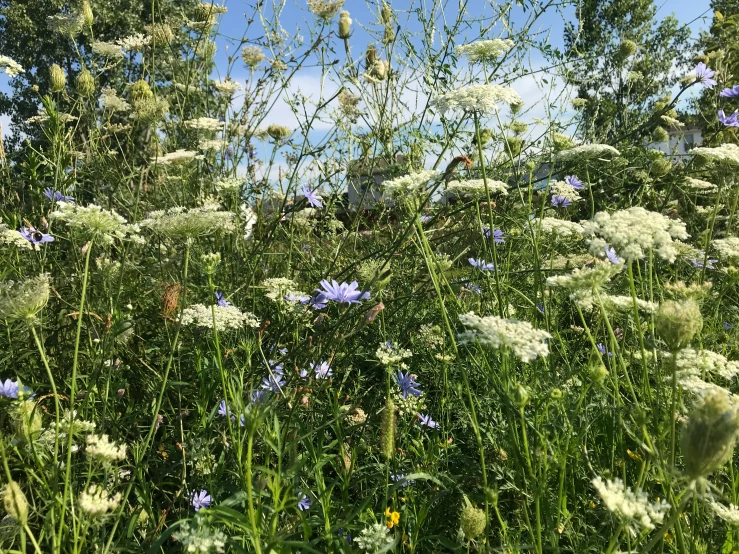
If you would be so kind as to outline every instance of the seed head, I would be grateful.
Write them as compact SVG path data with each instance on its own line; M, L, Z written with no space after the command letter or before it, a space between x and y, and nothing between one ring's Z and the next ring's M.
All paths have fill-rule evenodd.
M342 39L346 39L350 38L351 32L351 27L352 21L349 12L345 10L340 12L339 23L338 37Z
M76 79L76 90L79 95L87 97L93 94L95 90L95 81L93 77L87 69L83 69L79 74Z
M83 0L80 11L81 16L85 26L90 27L94 22L94 16L89 0Z
M382 415L380 439L381 443L381 454L387 461L391 460L394 454L395 446L395 406L392 398L388 396Z
M471 540L482 534L486 526L485 512L481 509L469 505L463 509L460 515L460 526L466 538Z
M14 481L10 481L6 486L3 492L3 502L5 511L16 521L24 525L27 522L28 514L28 503L26 498L18 483Z
M51 92L59 92L65 89L66 83L66 77L63 70L60 66L56 64L52 64L49 70L49 74L51 83Z
M668 300L661 304L656 315L656 328L658 333L671 350L675 351L686 347L697 333L702 329L703 321L698 304L693 300Z

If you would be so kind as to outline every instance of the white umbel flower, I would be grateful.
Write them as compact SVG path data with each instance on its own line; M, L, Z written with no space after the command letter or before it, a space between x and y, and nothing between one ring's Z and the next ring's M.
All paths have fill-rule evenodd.
M33 320L38 313L46 306L50 295L50 280L48 274L42 274L20 282L8 281L0 281L0 320Z
M335 17L344 4L345 0L308 0L308 7L312 13L321 19L328 21Z
M656 525L662 523L671 506L663 500L654 503L650 502L647 495L642 491L638 490L634 492L619 479L605 481L599 476L591 481L606 507L621 520L633 527L651 530L655 529Z
M0 55L0 66L8 76L12 78L17 76L25 72L24 68L19 64L10 58L6 56Z
M535 230L540 228L542 233L547 234L552 234L563 237L580 236L583 234L583 227L578 223L551 217L545 217L538 221L535 220L531 222L531 227Z
M118 96L116 91L112 88L104 87L101 95L99 99L101 104L106 108L114 112L126 112L131 110L131 105L123 99Z
M694 156L698 156L713 162L725 163L731 165L739 165L739 145L728 143L715 147L697 147L692 149L691 152Z
M360 549L370 553L376 552L387 546L393 542L393 538L389 534L389 530L386 525L379 523L375 523L362 530L359 536L355 538L355 543Z
M739 237L726 237L728 238L714 240L712 244L721 259L728 261L735 261L739 260Z
M545 331L534 328L529 322L503 318L496 316L481 317L470 312L459 316L461 322L468 330L458 335L460 344L476 342L498 348L505 346L511 349L518 358L525 362L529 362L539 357L544 357L548 355L549 351L546 340L552 337Z
M184 124L187 128L206 131L219 131L223 129L223 123L216 118L204 117L200 117L194 119L185 121Z
M140 51L150 44L151 38L152 37L139 33L117 40L116 43L124 50L129 52Z
M179 149L159 157L153 160L151 160L160 165L174 165L183 164L195 160L200 160L204 159L204 156L194 151L190 151L182 149Z
M725 394L732 402L736 403L736 397L729 391L718 385L711 383L705 381L698 376L694 375L689 372L680 372L678 375L678 383L682 389L693 394L700 399L715 394Z
M700 193L709 193L714 192L718 190L717 186L709 182L702 180L690 177L686 177L684 184L686 188L692 191Z
M716 516L733 526L739 526L739 509L735 504L730 504L728 507L714 501L710 503L711 508Z
M402 196L425 192L429 182L437 178L441 173L434 170L425 170L420 172L406 175L387 181L382 184L384 191L390 196Z
M406 358L412 357L412 351L395 346L388 342L381 343L376 352L376 356L382 364L388 366L402 362Z
M685 348L679 352L677 360L677 367L680 372L686 375L693 375L700 376L707 373L720 376L729 381L739 373L739 362L727 360L723 355L707 350L696 350L689 348ZM664 355L669 358L671 354L667 353Z
M576 202L582 200L577 189L576 189L564 181L556 181L550 184L550 194L566 199L572 202Z
M582 159L599 158L619 156L620 152L615 148L609 145L603 144L587 144L574 147L563 151L558 154L558 158L561 160Z
M471 112L482 114L497 112L499 104L522 105L523 101L519 94L510 88L492 84L479 84L461 87L438 98L434 103L440 112L445 113L450 111Z
M40 249L40 245L34 245L23 237L19 231L9 228L4 224L0 224L0 245L10 245L24 249L31 249L35 247L36 251Z
M498 39L480 40L464 45L457 46L454 53L459 57L466 56L471 63L497 59L502 55L508 51L514 46L514 42L509 39Z
M243 90L242 85L237 81L228 78L220 81L212 81L213 86L220 92L230 95L234 94L237 91Z
M550 287L560 287L575 291L591 291L599 289L622 269L619 265L610 263L597 263L591 267L574 269L572 273L568 274L548 277L546 283Z
M486 197L485 183L483 179L472 179L463 181L453 181L447 184L446 191L448 193L471 196L478 198ZM491 195L497 194L508 195L508 185L501 181L489 179L487 181L488 189Z
M591 221L582 222L585 236L590 237L589 245L591 254L598 255L606 250L607 245L611 245L619 256L628 261L632 261L644 258L650 250L654 250L660 258L672 263L678 255L678 245L673 239L685 240L689 237L684 223L679 220L674 220L656 212L651 212L641 207L633 207L611 213L597 212Z
M141 222L140 226L149 228L170 238L177 239L232 232L236 229L234 222L234 214L227 211L220 211L217 206L211 205L193 208L175 207L165 210L152 211L145 220Z
M108 494L102 487L95 485L91 485L87 490L82 492L79 496L78 502L80 510L87 515L94 519L102 517L107 513L117 508L121 499L120 492L113 496L108 496Z
M243 312L238 308L234 306L220 306L218 305L208 306L201 304L195 304L183 310L181 321L182 325L189 325L212 329L214 321L213 311L215 314L215 325L219 331L238 329L244 326L255 328L260 326L259 319L253 314L249 312Z
M121 240L128 239L139 241L137 226L128 224L126 219L113 210L106 210L99 206L94 204L83 206L71 203L59 202L57 205L58 209L50 214L50 218L63 221L70 227L88 237L106 244L111 244L117 239Z
M87 455L104 464L110 464L116 461L121 461L125 460L126 454L126 449L125 445L118 446L114 443L110 441L106 433L101 435L88 435L86 438L86 451Z
M103 57L111 59L121 59L125 57L125 53L120 45L113 43L98 41L93 44L92 49L93 52Z

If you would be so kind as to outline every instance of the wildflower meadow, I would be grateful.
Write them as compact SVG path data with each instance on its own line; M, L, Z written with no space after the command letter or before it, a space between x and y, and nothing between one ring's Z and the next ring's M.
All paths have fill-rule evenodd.
M0 112L4 114L0 174L0 552L15 553L593 553L728 554L739 551L739 383L739 4L733 0L707 0L690 22L668 12L680 3L639 0L84 0L0 0Z

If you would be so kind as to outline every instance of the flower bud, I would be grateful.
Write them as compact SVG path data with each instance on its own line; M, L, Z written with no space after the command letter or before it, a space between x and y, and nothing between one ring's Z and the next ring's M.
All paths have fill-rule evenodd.
M698 55L693 58L693 62L697 64L698 63L700 63L709 64L710 60L708 56L704 55Z
M266 131L268 136L277 141L282 141L288 138L292 133L289 128L276 124L272 124L268 126Z
M16 404L12 414L13 426L16 432L16 438L24 442L29 442L35 439L41 431L42 425L42 417L40 411L36 409L36 403L30 400L26 400Z
M486 526L486 522L485 513L482 509L471 506L467 506L462 511L460 515L460 526L464 534L466 539L472 540L482 534Z
M82 5L81 3L80 13L85 26L89 27L93 25L94 20L94 16L89 0L83 0Z
M365 55L365 64L368 71L372 67L377 60L377 52L375 46L370 44L367 48Z
M562 398L563 394L562 390L558 388L555 388L551 390L550 394L550 398L553 400L558 400Z
M739 414L724 390L718 390L705 396L700 404L689 417L681 437L681 444L685 466L685 473L692 479L708 476L712 472L721 467L730 459L732 455L739 426Z
M174 38L174 34L170 26L165 23L156 23L156 24L149 26L147 30L148 30L151 37L151 42L152 46L161 47L169 45Z
M84 96L89 96L93 94L95 90L95 81L93 77L87 69L83 69L78 75L76 81L76 90L79 95Z
M349 12L345 10L340 12L339 23L338 37L342 39L346 39L350 38L351 32L351 27L352 21Z
M384 28L384 32L382 40L383 44L388 44L392 43L395 39L395 31L393 25L387 24Z
M518 384L512 392L512 399L515 405L520 408L524 408L528 404L529 398L529 394L526 388L522 385Z
M372 66L369 71L369 75L377 80L382 81L386 79L389 71L389 62L382 60L377 60Z
M381 455L385 460L390 461L393 457L395 449L395 406L391 397L388 397L382 414L380 438L380 443Z
M391 7L383 0L381 11L381 19L382 23L387 24L391 23L393 13Z
M698 304L692 300L669 300L662 303L657 311L655 323L657 332L672 351L677 351L688 345L693 338L702 328L703 321Z
M664 128L660 127L656 127L652 134L652 140L657 143L668 142L669 138L669 134Z
M619 44L617 52L617 56L620 60L624 60L635 53L637 49L637 45L634 41L626 39Z
M52 64L49 71L52 92L59 92L65 89L66 82L66 77L63 70L60 66L56 64Z
M136 102L148 100L153 97L153 93L150 88L148 84L145 80L141 79L132 85L131 92L131 97L132 101Z
M658 178L668 174L673 167L670 161L662 157L660 157L653 160L651 165L650 172L653 177Z
M18 483L14 481L10 481L6 486L3 492L3 502L4 508L7 514L16 521L22 524L27 523L28 513L28 503L26 498Z

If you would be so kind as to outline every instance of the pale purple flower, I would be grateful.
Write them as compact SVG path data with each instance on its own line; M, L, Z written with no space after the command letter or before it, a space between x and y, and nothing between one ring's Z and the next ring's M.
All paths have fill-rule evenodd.
M728 127L739 127L739 112L736 111L730 115L726 116L723 110L719 108L718 113L719 122Z
M320 281L320 283L324 290L315 289L319 296L323 296L325 300L329 300L341 303L347 303L349 304L358 303L362 300L370 298L370 293L358 290L358 283L355 281L349 284L343 281L340 285L336 280L329 281L325 279Z
M481 286L477 283L471 282L466 282L465 284L465 288L471 292L472 292L479 295L482 294L482 290Z
M71 196L65 196L61 191L55 190L50 187L44 188L43 194L52 201L74 202L74 198Z
M730 331L732 328L731 324L727 322L723 322L722 325L722 326L726 331Z
M319 362L313 362L311 366L312 367L312 371L316 378L317 379L323 380L327 379L333 375L333 373L328 363L324 361Z
M713 88L717 83L717 81L713 79L715 72L706 66L706 64L700 61L695 68L695 73L697 80L701 83L707 88Z
M284 300L289 303L299 303L304 304L308 303L311 299L309 296L293 293L295 292L291 292L284 296Z
M580 190L584 189L584 185L582 181L578 177L574 176L566 176L564 179L565 183L569 184L573 189Z
M419 413L418 416L420 424L427 427L432 428L430 429L435 429L439 427L437 423L432 419L430 415L424 414Z
M405 474L398 473L390 474L391 480L402 487L406 487L410 484L414 483L416 480L406 478Z
M690 261L693 266L697 268L703 268L704 264L705 252L703 251L699 251L699 256L691 258ZM718 262L718 259L709 259L706 260L705 268L710 269L715 269L714 264Z
M606 347L601 343L599 343L595 346L602 355L607 355L608 357L612 357L613 353L608 351Z
M201 490L197 492L193 492L191 499L192 505L196 512L203 508L208 508L212 501L212 497L208 494L206 490Z
M430 221L433 217L432 215L421 215L420 218L421 223L425 223L424 224Z
M539 302L541 303L537 303L536 306L537 310L543 315L545 314L545 309L543 303Z
M551 199L551 203L554 207L558 208L567 207L573 203L567 198L563 197L559 195L553 195Z
M468 262L474 267L479 269L482 271L493 271L495 268L494 263L489 263L482 259L468 258Z
M233 305L227 300L226 299L224 293L220 292L215 292L216 299L217 301L217 305L220 307L229 307Z
M32 227L26 228L20 228L19 232L23 238L35 245L43 243L53 242L55 238L49 234L45 234L39 231Z
M280 393L285 384L283 366L283 364L274 364L276 363L270 359L271 374L263 378L261 387L262 389L271 391L275 393Z
M416 376L408 372L404 373L402 371L398 370L396 374L396 382L401 390L403 398L407 398L409 394L418 397L423 393L417 387L421 386L416 381Z
M299 510L304 511L309 510L312 504L311 500L306 496L306 495L302 494L297 506Z
M504 243L505 239L504 232L498 228L493 231L493 241L496 243ZM483 227L483 233L486 238L490 238L491 235L489 227Z
M726 88L720 92L720 96L728 98L739 98L739 85L734 85L736 86Z
M4 383L0 380L0 395L7 398L14 399L18 398L19 389L19 385L17 381L13 381L10 379L6 379Z
M328 300L327 296L323 293L320 293L315 296L307 299L307 300L302 301L302 303L308 305L312 308L317 310L325 308L327 304Z
M303 194L307 201L312 207L319 208L323 207L322 198L318 193L318 189L311 190L309 186L305 185L301 188L302 195Z
M227 416L230 414L230 410L229 410L225 401L226 400L221 400L218 411L218 414L222 416Z
M262 403L268 399L268 391L264 390L254 390L251 394L251 402L254 404Z
M615 250L612 246L607 245L605 252L607 259L614 264L621 264L623 261L617 254Z

